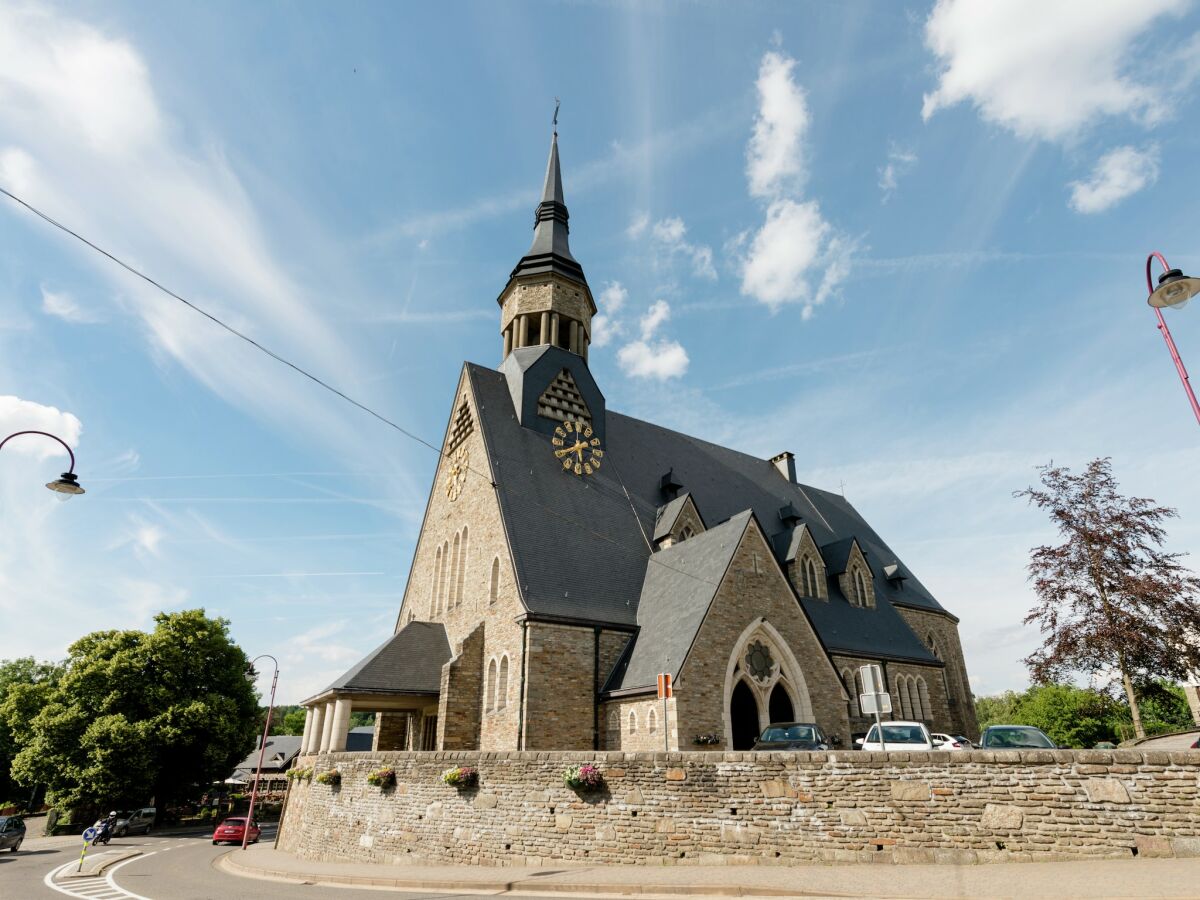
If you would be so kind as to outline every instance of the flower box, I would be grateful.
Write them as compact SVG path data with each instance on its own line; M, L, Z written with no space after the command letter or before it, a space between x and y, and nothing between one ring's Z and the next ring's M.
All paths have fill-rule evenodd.
M563 771L562 776L565 785L575 790L583 792L597 791L604 787L603 773L595 766L591 764L583 764L569 767Z
M316 781L321 784L327 785L333 787L339 786L341 781L341 772L337 769L331 769L316 775Z
M382 789L387 789L395 786L396 782L396 771L389 767L376 770L369 773L367 777L367 782Z
M478 783L479 774L478 770L472 767L456 767L445 771L440 778L447 785L461 789L475 787Z

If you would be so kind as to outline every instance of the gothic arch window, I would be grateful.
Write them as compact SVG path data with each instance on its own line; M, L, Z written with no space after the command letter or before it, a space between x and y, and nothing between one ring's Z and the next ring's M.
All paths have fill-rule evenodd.
M919 704L921 708L921 713L920 717L923 719L932 719L932 712L927 685L923 677L917 676L916 683Z
M501 657L499 669L497 689L496 708L501 709L505 708L507 704L509 661L507 654Z
M638 726L638 722L636 710L631 710L628 717L629 727L629 733L633 735L637 734Z
M461 605L463 601L464 591L465 571L468 557L469 539L469 532L468 527L464 526L462 533L462 541L460 551L460 558L458 568L456 591L456 597L457 605Z
M438 582L438 598L437 605L439 615L443 609L448 609L446 602L446 594L448 589L447 578L449 563L450 546L448 541L445 541L441 547L439 575Z
M783 681L777 682L770 695L768 709L768 718L770 723L795 721L795 711L790 695Z
M854 605L861 607L867 605L866 589L862 573L860 568L856 567L853 576L854 600Z
M489 661L488 667L487 678L485 684L485 708L489 711L495 710L495 693L497 673L497 664L494 658Z
M500 567L500 561L498 556L494 558L491 567L491 571L489 587L489 603L494 604L498 598Z
M694 537L694 532L691 526L687 525L680 531L679 542L682 542L691 538Z
M442 549L439 545L435 553L434 572L434 577L432 581L432 586L430 602L430 615L431 619L435 618L440 611L441 574L442 566Z
M453 540L448 587L448 597L446 605L447 611L457 605L457 588L459 580L460 558L460 546L461 538L460 533L455 533Z
M816 567L810 555L805 555L802 566L805 595L812 597L820 597Z
M657 731L657 715L654 709L652 707L647 714L647 730L649 734L655 734Z
M856 686L855 677L849 669L843 669L840 673L844 684L850 696L848 703L848 715L853 716L861 715L858 708L858 695L856 691Z
M904 716L908 719L914 718L917 712L914 707L913 688L911 677L901 676L901 691L903 703Z

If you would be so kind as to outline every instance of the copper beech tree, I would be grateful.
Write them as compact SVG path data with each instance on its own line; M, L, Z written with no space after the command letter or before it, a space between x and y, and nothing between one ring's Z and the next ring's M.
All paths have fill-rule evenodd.
M1102 677L1118 675L1130 708L1136 736L1145 735L1133 684L1157 677L1181 679L1200 669L1200 608L1197 603L1200 580L1179 562L1182 554L1163 552L1166 519L1177 517L1177 512L1150 499L1122 496L1111 470L1110 458L1094 459L1080 475L1052 464L1039 468L1041 485L1014 494L1047 511L1065 542L1033 548L1029 568L1038 601L1023 622L1038 625L1045 641L1025 662L1037 683L1061 681L1073 672Z

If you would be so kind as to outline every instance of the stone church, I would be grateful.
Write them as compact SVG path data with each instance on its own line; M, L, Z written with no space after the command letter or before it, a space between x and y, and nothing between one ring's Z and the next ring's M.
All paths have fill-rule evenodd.
M896 718L924 720L932 730L975 735L978 729L955 616L948 613L844 497L800 483L792 452L761 459L610 410L587 364L592 322L598 310L582 268L571 252L555 133L531 244L497 298L503 347L498 369L466 362L452 396L441 453L393 636L306 703L305 752L344 751L352 710L377 713L374 748L432 750L746 750L768 722L814 721L844 746L871 724L858 707L855 670L868 662L882 665ZM665 705L655 695L658 674L672 674L675 694Z

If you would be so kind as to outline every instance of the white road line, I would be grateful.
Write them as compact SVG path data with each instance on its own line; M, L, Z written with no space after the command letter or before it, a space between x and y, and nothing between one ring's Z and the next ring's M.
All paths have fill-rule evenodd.
M53 869L44 876L43 882L45 886L58 893L84 900L149 900L149 899L126 890L115 883L113 876L116 871L128 863L154 855L157 851L153 851L130 858L111 867L106 874L103 882L82 882L70 885L70 889L66 886L55 882L55 877L73 867L78 865L77 860L67 863Z

